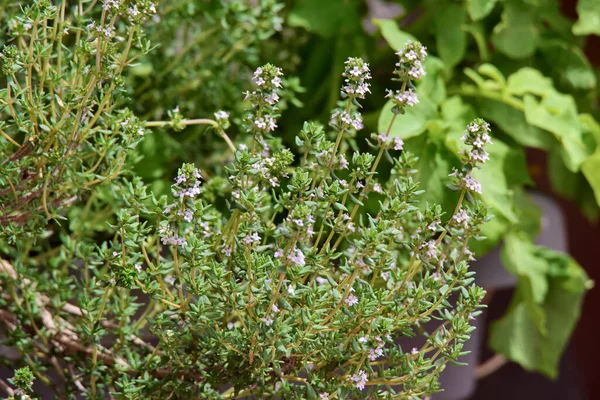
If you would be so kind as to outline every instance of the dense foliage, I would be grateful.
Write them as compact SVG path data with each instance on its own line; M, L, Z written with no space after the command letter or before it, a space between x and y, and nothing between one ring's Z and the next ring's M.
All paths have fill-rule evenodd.
M529 146L549 152L549 172L556 190L577 202L590 218L597 216L600 197L596 75L583 54L579 35L600 34L600 11L593 1L579 1L580 20L574 24L561 15L555 0L396 1L402 8L396 19L372 20L374 33L367 33L374 2L358 0L240 0L174 1L156 5L146 0L57 2L37 0L28 5L6 0L0 5L0 341L19 351L20 359L1 361L19 369L9 386L0 380L0 387L18 397L29 393L32 378L65 395L130 398L233 398L239 394L328 399L372 395L379 398L422 397L438 389L437 376L448 362L456 362L484 291L473 285L467 262L503 242L503 263L520 281L509 312L493 326L490 338L494 349L527 367L554 377L558 360L578 317L581 300L589 283L585 273L570 257L533 244L542 216L525 193L530 184L523 150ZM403 349L399 337L421 336L422 348ZM441 321L433 331L421 325L431 319ZM417 39L429 47L428 58Z

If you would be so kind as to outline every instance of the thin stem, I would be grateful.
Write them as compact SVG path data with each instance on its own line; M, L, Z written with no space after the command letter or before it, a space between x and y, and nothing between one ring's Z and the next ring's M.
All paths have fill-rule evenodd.
M185 119L179 122L179 123L185 126L194 125L205 125L218 126L218 123L216 121L209 119ZM147 121L145 124L146 127L163 127L171 124L171 121Z

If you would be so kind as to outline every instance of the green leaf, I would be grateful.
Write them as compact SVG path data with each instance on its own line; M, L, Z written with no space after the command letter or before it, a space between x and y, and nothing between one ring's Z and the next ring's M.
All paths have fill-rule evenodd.
M471 106L464 103L461 97L457 96L453 96L441 104L441 115L445 123L446 129L441 132L446 146L452 153L456 154L460 151L464 144L461 138L468 123L478 116L477 115Z
M407 107L405 115L398 115L395 120L390 132L390 136L398 136L405 139L417 136L421 134L425 131L427 122L436 115L436 107L428 98L417 90L419 103L413 107ZM378 120L378 128L379 132L386 132L393 117L392 109L393 105L390 99L383 107Z
M499 51L512 58L524 58L533 54L537 46L538 30L535 24L535 16L528 6L517 0L506 1L501 22L494 28L492 36L492 41Z
M449 191L446 186L449 182L448 176L452 171L452 167L458 166L458 161L455 154L451 152L441 143L427 139L422 144L421 137L408 142L408 150L412 152L419 157L417 180L421 183L421 189L426 191L421 197L420 195L422 205L428 202L441 204L444 210L451 211L456 204L458 196L456 192ZM417 144L414 148L410 148L412 144Z
M512 233L505 236L504 243L501 253L502 262L507 271L518 277L528 277L531 288L531 294L533 301L540 304L545 298L548 288L546 277L548 267L546 263L535 256L535 246L525 238L518 234Z
M467 0L467 5L466 3L467 10L471 19L475 21L485 18L493 9L497 1L498 0Z
M561 153L566 166L573 172L577 172L581 164L589 155L589 151L584 143L582 139L582 128L578 117L576 105L573 97L556 92L553 92L543 97L541 101L530 95L524 96L525 114L526 120L531 124L553 133L562 144Z
M508 78L507 89L509 93L517 95L523 95L527 93L535 94L539 96L543 96L547 94L555 91L552 81L550 78L544 76L541 72L536 69L528 67L525 67L512 74Z
M428 56L424 63L424 68L428 73L421 80L419 84L419 92L425 94L433 103L438 104L445 100L447 95L445 82L443 78L445 71L445 64L439 58L432 56Z
M577 11L579 18L572 28L574 34L579 35L586 35L593 34L600 35L600 2L596 0L579 0L577 4Z
M301 27L325 37L331 37L343 32L351 32L356 30L360 26L360 18L357 7L358 3L353 0L330 0L326 1L316 0L298 0L288 16L288 25L295 27Z
M500 213L508 220L513 223L518 221L514 206L513 196L508 179L507 172L511 169L518 174L525 175L524 179L528 180L524 160L521 168L515 166L514 161L517 160L513 152L518 152L518 150L513 149L495 137L493 143L485 147L491 159L480 169L473 171L473 176L482 184L482 192L481 196L485 203L493 207L495 213Z
M597 202L600 206L600 151L596 151L595 153L584 161L581 167L582 172L593 191Z
M553 77L557 82L577 90L589 90L596 87L597 82L595 73L591 65L581 49L566 42L561 40L550 40L540 46L541 53L547 64L551 69Z
M532 295L530 274L520 277L516 294L506 315L491 325L490 345L497 352L518 363L527 369L541 372L550 377L556 377L558 362L579 317L583 295L591 285L583 269L572 259L568 256L543 247L535 246L529 243L512 243L513 250L519 251L519 255L535 265L537 275L544 265L546 284L545 296L537 303ZM540 329L538 322L541 317L544 321L544 329ZM526 269L528 265L520 261L521 270ZM519 262L518 257L513 257L513 261ZM538 275L535 280L542 280Z
M395 20L389 19L373 19L372 21L374 25L378 27L382 35L387 42L394 51L397 51L404 47L405 43L409 41L416 41L415 37L410 34L399 29L398 24Z
M479 74L486 76L494 80L499 86L503 88L506 86L506 79L502 73L497 67L493 65L488 63L483 63L478 69Z
M581 182L578 174L571 171L566 167L560 153L556 152L550 152L548 156L548 174L550 183L554 191L564 197L572 200L576 198L580 189Z
M434 25L437 49L440 57L450 68L460 63L465 54L467 45L467 34L462 27L465 23L466 19L466 13L464 7L458 4L451 4L439 11L434 19Z
M531 240L534 241L540 232L541 228L542 211L539 205L528 195L526 190L522 187L514 187L514 196L518 218L518 223L512 226L512 229L520 231Z
M485 119L494 123L501 129L518 143L523 146L548 150L554 147L557 143L551 133L531 125L526 121L524 113L514 108L507 104L493 100L485 99L477 99L477 105L478 113Z

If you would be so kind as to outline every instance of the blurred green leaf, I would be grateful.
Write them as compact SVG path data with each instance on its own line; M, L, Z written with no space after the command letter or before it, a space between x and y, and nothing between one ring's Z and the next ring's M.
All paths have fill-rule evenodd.
M458 64L464 58L467 46L467 33L462 27L466 21L466 14L465 9L462 5L456 4L451 4L436 14L434 19L436 46L440 57L446 65L452 67Z
M298 0L288 16L288 25L296 27L302 27L311 32L316 33L325 37L329 37L344 32L349 32L354 31L360 28L360 16L358 12L358 6L360 2L353 0L330 0L326 1L316 0Z
M584 161L581 167L583 174L587 180L587 181L593 190L595 198L597 203L600 204L600 151L596 151L595 153Z
M558 40L551 40L543 43L540 47L540 51L546 62L551 69L553 77L557 82L577 90L587 90L595 88L597 83L595 72L581 49L564 41Z
M419 103L413 107L407 107L405 115L398 115L395 120L390 131L390 136L398 136L405 139L420 135L425 131L427 123L436 116L436 106L424 95L418 91ZM378 132L386 132L393 117L391 110L393 106L390 100L383 107L378 120Z
M597 0L579 0L577 4L577 10L579 18L572 28L574 34L579 35L584 35L593 34L600 35L600 2Z
M547 150L551 149L557 142L554 138L551 133L537 127L530 125L526 120L523 112L514 108L507 104L493 100L485 99L478 99L477 104L478 113L485 119L494 123L519 144L528 147L537 148Z
M424 63L424 67L427 72L427 75L421 79L419 86L419 92L425 94L433 103L438 104L445 100L447 95L446 86L443 77L446 67L442 60L433 56L428 56Z
M374 25L378 27L382 35L386 41L394 51L397 51L404 47L405 43L409 41L416 41L415 37L409 33L406 32L399 29L397 21L390 19L373 19L372 21Z
M510 94L523 95L527 93L531 93L540 96L545 95L554 91L552 80L550 78L546 77L539 71L530 67L525 67L510 75L508 78L507 88Z
M475 21L485 18L493 9L497 1L498 0L467 0L466 6L468 12L471 19Z
M504 11L502 15L502 20L494 29L492 36L492 41L499 51L512 58L523 58L532 55L536 48L538 36L538 30L535 24L534 15L529 6L517 0L505 1Z
M568 169L574 172L578 171L581 164L588 156L589 152L582 140L582 128L578 117L576 105L572 96L563 94L556 92L552 92L544 96L539 102L534 96L528 95L524 96L525 114L526 120L531 124L553 133L562 145L561 154Z
M552 378L556 377L560 358L579 317L582 300L586 290L590 288L591 284L584 270L568 255L528 243L520 237L508 236L509 246L505 247L502 254L507 267L517 271L519 279L518 287L508 312L499 320L491 324L490 345L494 350L527 369L538 371ZM541 318L544 323L541 330L539 323ZM540 299L540 292L545 295Z
M481 196L485 203L493 207L492 213L500 213L511 222L515 223L518 219L515 211L512 193L506 172L511 167L515 173L523 175L522 180L528 180L526 169L524 163L524 157L521 167L514 163L517 158L511 153L519 151L510 147L495 137L493 143L486 146L488 152L490 157L489 161L480 169L473 171L473 176L482 184L482 192Z

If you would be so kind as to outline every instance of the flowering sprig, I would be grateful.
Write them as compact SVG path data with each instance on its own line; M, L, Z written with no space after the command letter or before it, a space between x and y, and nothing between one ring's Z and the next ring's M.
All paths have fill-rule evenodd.
M400 90L393 91L388 89L386 97L391 99L393 104L392 111L396 114L403 114L406 107L412 107L419 103L417 95L414 90L414 81L418 80L424 76L425 72L422 65L427 55L426 48L419 42L408 41L403 48L396 53L399 57L394 73L397 81L401 82L402 86Z
M463 148L461 152L462 160L462 167L460 171L455 168L450 176L454 178L453 187L461 189L470 192L481 193L482 189L481 184L473 177L472 172L474 168L480 168L490 158L485 149L485 145L491 143L490 130L489 124L481 119L477 119L470 123L461 139L468 147Z

